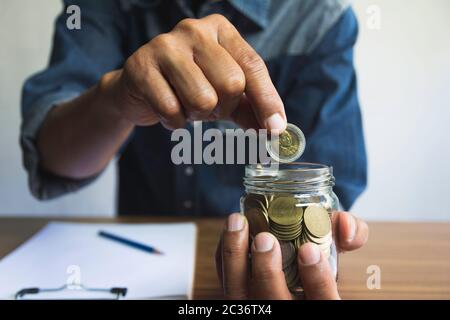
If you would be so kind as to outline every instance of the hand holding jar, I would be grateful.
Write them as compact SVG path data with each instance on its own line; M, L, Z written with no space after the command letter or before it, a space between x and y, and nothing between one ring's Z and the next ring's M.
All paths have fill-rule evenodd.
M216 253L216 262L218 275L222 282L225 298L230 299L268 299L279 300L297 298L291 292L286 284L285 277L282 267L282 254L279 242L272 234L267 232L259 233L253 240L251 247L249 249L249 225L244 216L237 212L229 216ZM316 244L309 242L300 247L296 256L297 265L306 299L340 299L335 279L331 267L324 254ZM334 212L332 216L332 224L335 235L336 246L338 251L351 251L362 247L368 239L368 228L366 223L346 212ZM248 257L251 252L251 261Z
M222 280L225 296L232 299L246 298L273 299L305 298L310 299L338 299L337 285L338 252L357 249L367 241L368 235L367 224L348 213L339 211L339 201L333 191L334 179L331 168L323 165L306 163L288 163L273 167L269 166L255 165L247 167L244 182L246 193L241 200L241 213L230 215L219 245L216 256L219 276Z

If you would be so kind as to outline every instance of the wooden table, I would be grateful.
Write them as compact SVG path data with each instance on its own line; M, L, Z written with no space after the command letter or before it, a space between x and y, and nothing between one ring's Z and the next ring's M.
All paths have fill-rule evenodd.
M339 262L339 287L342 298L347 299L450 299L450 223L375 223L370 223L370 238L368 244L362 249L356 252L341 254ZM216 219L162 218L146 217L142 218L93 219L70 219L70 221L95 222L167 222L194 221L198 224L199 235L198 239L196 273L194 289L194 298L199 299L215 299L221 297L221 292L215 271L214 258L215 248L224 220ZM0 218L0 258L10 252L45 225L51 219L35 218ZM369 276L366 269L372 265L378 266L381 271L381 289L368 289L366 283ZM56 219L66 221L69 219Z

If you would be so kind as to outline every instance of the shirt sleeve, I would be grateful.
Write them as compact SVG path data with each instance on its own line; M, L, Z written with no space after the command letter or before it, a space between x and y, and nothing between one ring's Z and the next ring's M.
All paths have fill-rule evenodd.
M334 189L344 209L349 209L357 198L364 191L367 181L367 163L361 115L357 94L357 84L355 71L353 63L353 47L356 41L358 32L357 20L351 8L345 10L340 18L328 31L314 50L306 56L295 57L294 66L290 65L290 70L285 70L286 74L294 74L285 89L284 99L289 121L298 124L304 132L307 140L307 146L301 161L324 163L333 167L336 184Z
M50 110L59 103L73 99L95 84L104 73L119 68L124 62L123 43L124 20L119 5L116 1L65 0L63 11L56 19L52 50L48 67L43 71L29 78L23 86L21 111L22 119L20 142L22 149L24 166L28 173L28 181L31 192L36 198L44 200L53 198L66 193L75 191L94 180L95 177L82 180L74 180L56 176L42 170L40 164L40 159L36 144L36 138L40 128ZM65 23L71 15L66 13L66 8L71 5L76 5L80 8L81 18L81 29L70 30Z

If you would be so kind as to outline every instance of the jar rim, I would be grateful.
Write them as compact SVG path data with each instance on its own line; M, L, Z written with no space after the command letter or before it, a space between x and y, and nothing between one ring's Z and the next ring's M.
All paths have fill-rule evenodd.
M277 163L276 165L270 164L250 164L246 166L246 176L251 176L254 174L270 173L273 172L284 171L307 172L319 174L327 174L332 173L332 167L323 164L308 162L292 162L290 163Z
M315 190L334 186L333 168L324 164L305 162L291 162L293 163L273 164L253 164L246 166L244 184L248 188L267 189L284 191L303 190Z

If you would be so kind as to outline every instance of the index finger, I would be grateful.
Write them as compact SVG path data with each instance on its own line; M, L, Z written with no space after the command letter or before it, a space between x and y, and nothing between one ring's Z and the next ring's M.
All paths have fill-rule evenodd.
M267 68L263 60L258 54L242 37L233 25L227 21L218 25L218 40L220 45L228 51L241 68L244 73L246 80L245 93L252 107L259 124L263 128L276 133L280 133L286 129L286 117L283 103L271 79Z

